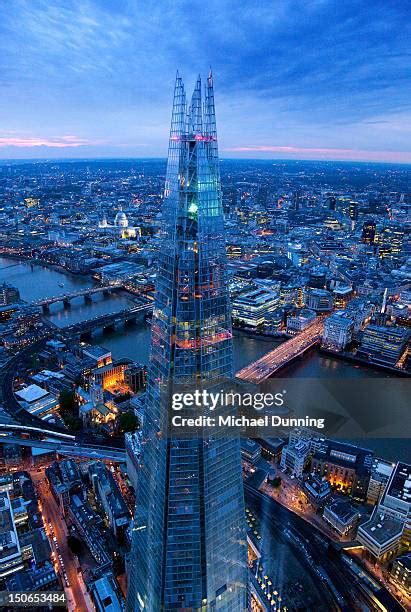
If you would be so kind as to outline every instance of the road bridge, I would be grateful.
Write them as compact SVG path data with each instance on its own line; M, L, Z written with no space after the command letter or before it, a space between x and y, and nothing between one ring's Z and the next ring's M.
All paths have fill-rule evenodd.
M320 343L324 328L323 319L317 319L306 329L283 343L256 361L237 372L236 377L247 382L257 384L262 382L303 354L308 350Z

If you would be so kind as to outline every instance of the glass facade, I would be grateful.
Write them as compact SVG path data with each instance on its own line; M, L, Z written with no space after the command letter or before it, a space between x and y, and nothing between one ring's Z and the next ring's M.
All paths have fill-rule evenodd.
M210 73L203 92L200 77L197 81L191 101L188 106L183 81L177 74L172 116L163 216L163 240L158 265L147 388L147 401L143 432L142 464L136 493L137 505L133 530L127 605L128 611L147 610L215 610L240 611L246 609L247 554L239 439L229 439L203 430L196 439L177 439L168 429L172 391L184 384L193 387L217 384L233 376L231 315L228 293L223 215L222 211L212 75Z

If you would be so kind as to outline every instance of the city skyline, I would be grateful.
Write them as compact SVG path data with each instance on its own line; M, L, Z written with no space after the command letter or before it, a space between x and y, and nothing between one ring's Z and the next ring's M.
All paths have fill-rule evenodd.
M409 406L411 371L411 176L408 5L377 0L294 0L185 2L121 0L9 0L0 20L0 601L3 607L62 605L70 612L275 611L411 610L411 458Z
M186 8L148 5L139 9L129 2L118 3L115 9L101 0L49 7L46 3L12 2L0 28L2 36L2 131L0 135L0 158L33 158L164 157L169 103L168 92L177 67L184 76L195 70L186 50L197 48L196 64L212 65L218 84L219 119L223 127L221 153L224 158L319 159L410 163L409 138L410 113L408 97L406 4L365 3L350 2L338 7L328 2L293 3L283 2L256 10L247 2L239 15L234 2L202 9L195 3ZM184 36L178 36L173 23L185 23Z

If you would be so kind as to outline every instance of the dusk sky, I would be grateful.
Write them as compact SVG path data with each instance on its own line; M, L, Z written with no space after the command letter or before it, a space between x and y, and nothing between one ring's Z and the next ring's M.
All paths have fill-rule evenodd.
M362 160L411 162L411 137L410 2L405 0L260 0L156 1L148 0L3 0L0 22L0 158L67 157L166 157L173 86L177 68L190 91L199 71L204 77L212 65L215 81L220 152L222 157Z

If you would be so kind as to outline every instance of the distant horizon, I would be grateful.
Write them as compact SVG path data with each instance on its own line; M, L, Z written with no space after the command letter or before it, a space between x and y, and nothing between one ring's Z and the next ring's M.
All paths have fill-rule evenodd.
M227 161L245 162L249 161L260 162L279 162L277 163L292 162L328 163L355 164L387 165L400 166L411 166L411 161L391 161L377 160L379 161L364 159L344 159L296 158L240 157L227 157L220 154L219 157L220 162ZM90 157L44 157L10 158L0 158L0 164L13 163L34 163L43 162L47 163L62 162L108 161L127 160L133 161L144 160L162 161L167 162L167 155L161 156L112 156L101 155Z

